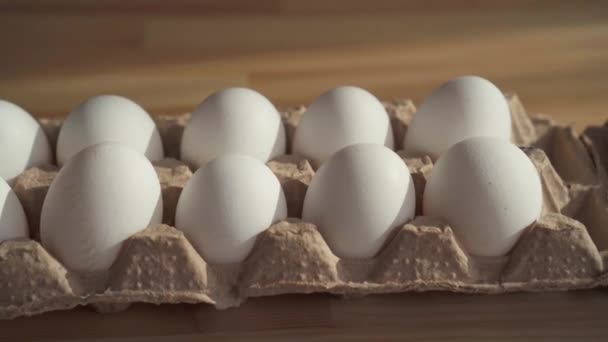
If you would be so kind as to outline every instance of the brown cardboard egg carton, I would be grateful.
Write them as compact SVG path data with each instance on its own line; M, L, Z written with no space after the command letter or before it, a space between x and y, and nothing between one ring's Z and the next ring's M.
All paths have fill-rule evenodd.
M4 319L85 305L107 312L120 310L135 302L159 303L208 303L220 308L237 306L250 297L295 293L323 292L348 296L359 296L377 293L441 290L469 293L489 293L582 289L608 285L608 197L605 189L608 164L608 126L587 128L580 138L570 127L560 125L543 116L528 117L516 95L506 95L511 107L514 139L533 161L541 176L544 193L543 217L527 229L508 256L493 258L481 258L468 255L449 226L437 219L420 216L396 230L376 257L368 260L341 259L334 255L315 226L295 218L277 223L260 235L250 256L242 264L216 265L206 263L180 231L171 226L179 193L193 172L175 158L154 163L164 192L165 224L148 227L125 242L117 259L109 271L95 274L78 274L68 270L39 244L39 216L44 197L58 167L50 166L27 170L17 180L14 188L23 204L30 223L32 240L13 240L0 243L0 317ZM291 217L300 217L304 195L314 173L308 161L297 156L285 155L267 163L283 184ZM168 157L178 157L181 133L190 116L186 115L159 117L157 121ZM386 104L398 149L416 108L411 101L397 100ZM400 152L411 171L419 200L432 165L431 158L408 158ZM304 108L300 107L282 113L290 140ZM41 120L51 140L55 142L60 120Z

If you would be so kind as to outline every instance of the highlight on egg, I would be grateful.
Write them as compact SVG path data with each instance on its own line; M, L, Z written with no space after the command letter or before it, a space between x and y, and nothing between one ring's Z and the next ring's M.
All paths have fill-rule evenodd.
M28 222L23 208L18 198L9 185L2 179L0 179L0 242L19 238L27 238L29 234Z
M214 93L205 99L194 111L189 122L184 130L181 143L181 159L195 169L199 168L211 160L225 154L237 154L248 155L265 162L279 155L285 154L286 144L285 130L279 113L275 107L266 97L251 89L238 87L224 89Z
M12 184L19 174L32 167L53 163L53 156L51 147L47 137L39 123L26 111L22 108L8 101L0 100L0 177Z
M496 86L486 79L475 76L466 76L453 79L445 83L435 90L424 101L412 119L404 139L404 149L408 155L413 156L427 155L435 160L453 145L468 138L479 136L486 136L500 138L510 142L511 136L511 118L509 106L503 94Z
M88 99L71 112L63 123L59 132L56 149L57 161L60 166L64 165L69 159L80 151L90 146L105 142L115 142L124 144L143 154L152 161L164 159L164 152L161 138L156 125L147 112L136 103L122 96L110 95L100 95Z
M376 144L355 144L340 150L322 165L311 181L305 197L302 217L304 221L314 223L322 234L333 252L339 257L364 259L374 257L385 243L393 229L401 226L414 217L416 200L414 184L406 164L395 152L384 146Z
M287 212L286 200L280 183L271 170L262 162L250 156L242 155L224 155L209 162L195 173L185 186L179 199L176 212L176 228L182 231L195 248L207 262L224 264L242 262L251 251L258 235L273 224L286 218Z
M515 244L525 229L539 219L542 211L543 201L541 180L537 170L529 158L516 146L503 139L491 137L475 137L463 141L453 146L437 160L427 181L423 197L423 215L439 218L451 226L462 245L470 254L480 256L501 256L507 254Z
M80 272L91 272L108 270L117 256L124 241L134 234L151 225L161 223L163 208L160 185L156 171L149 160L138 151L122 144L109 142L94 145L79 152L65 164L51 184L42 207L40 227L42 245L69 269Z
M369 143L383 145L391 149L394 149L394 139L389 117L382 103L373 95L362 88L351 86L342 86L330 90L316 98L303 114L294 134L293 153L307 158L316 169L321 163L330 158L332 154L349 145L361 143Z

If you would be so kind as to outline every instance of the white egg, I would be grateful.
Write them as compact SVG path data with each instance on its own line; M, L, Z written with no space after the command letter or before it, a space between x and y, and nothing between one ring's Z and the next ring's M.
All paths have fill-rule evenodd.
M248 155L265 162L274 157L285 153L286 140L285 131L280 115L275 107L267 98L253 90L245 88L227 88L211 95L204 100L192 114L190 121L184 131L181 144L181 159L195 168L200 167L211 160L225 154L237 154Z
M543 203L541 182L538 172L527 156L516 146L503 139L488 137L474 137L461 142L455 145L442 155L434 166L427 182L423 197L423 215L439 218L449 224L464 247L470 254L481 256L500 256L506 254L514 245L526 227L534 222L540 217Z
M411 155L427 155L435 159L453 145L468 138L478 136L487 136L501 138L507 141L511 140L511 119L509 106L502 92L488 80L474 76L465 76L450 80L434 91L424 102L415 114L404 139L404 150Z
M287 214L286 200L278 179L266 165L253 157L241 155L226 155L211 161L197 171L185 186L179 199L176 212L176 227L184 232L189 240L206 261L214 263L234 263L243 261L253 248L257 235L275 223L286 218Z
M4 180L0 179L0 242L7 240L18 238L25 238L29 236L29 231L27 219L22 206L18 198L11 188Z
M382 145L372 144L357 144L346 147L335 154L323 164L313 178L305 197L302 220L316 224L318 228L335 254L341 257L352 258L371 258L377 254L394 228L402 226L415 215L415 191L413 181L406 165L396 153Z
M293 153L308 158L314 167L318 167L333 154L346 146L359 143L368 143L384 145L392 149L394 142L390 119L384 107L379 100L366 90L351 86L343 86L332 89L318 97L303 114L294 134Z
M50 164L53 162L52 151L47 137L42 128L39 124L30 114L20 107L12 103L6 101L0 100L0 177L11 183L22 172L29 168L46 164Z
M114 261L124 241L134 234L150 225L160 223L162 218L162 201L160 184L156 172L148 159L136 150L119 143L102 143L87 148L75 155L60 171L52 183L43 204L41 216L41 238L43 246L70 269L81 272L103 271L109 268Z
M152 161L163 159L164 155L163 147L160 135L154 122L145 110L134 102L124 97L112 95L94 96L78 106L67 118L63 123L57 140L57 161L60 166L64 164L73 156L80 151L90 146L104 142L118 142L127 145L143 154Z

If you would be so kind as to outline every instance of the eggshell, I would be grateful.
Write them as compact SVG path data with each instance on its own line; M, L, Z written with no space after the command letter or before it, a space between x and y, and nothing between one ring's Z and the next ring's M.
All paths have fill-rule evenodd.
M276 156L284 154L286 145L285 130L279 113L272 103L262 95L253 90L245 88L228 88L217 92L206 98L196 109L184 131L181 146L181 159L196 169L213 159L225 154L239 154L248 155L265 162Z
M0 177L11 184L19 174L29 168L46 164L50 164L53 162L52 151L48 139L40 125L30 114L20 107L8 101L0 100Z
M303 114L294 134L293 153L306 157L312 163L314 167L318 167L334 153L348 145L360 143L370 143L384 145L393 149L394 139L390 123L390 119L384 107L379 100L370 93L363 89L351 86L341 86L333 89L319 96Z
M474 137L456 144L441 156L433 168L427 182L423 198L423 215L442 219L451 226L459 240L470 254L480 256L504 256L514 245L526 227L530 225L540 217L543 205L542 188L538 172L528 157L516 146L503 139L490 137Z
M478 136L489 136L511 141L511 119L509 106L502 92L488 80L475 76L465 76L450 80L434 91L424 102L416 113L408 128L404 141L404 148L408 155L428 155L435 160L444 152L453 145L468 138Z
M4 180L0 179L0 242L7 240L18 238L26 238L29 234L28 222L23 208L18 198L11 188Z
M401 226L415 215L415 191L412 178L406 165L398 155L387 147L375 144L357 144L348 146L335 154L323 164L313 178L305 197L302 220L316 224L334 253L340 257L351 258L370 258L376 255L393 229Z
M60 166L64 164L74 155L85 148L103 142L119 142L131 147L141 153L153 161L163 159L164 153L161 139L155 123L144 109L129 99L120 96L110 95L103 95L90 98L75 109L62 124L57 143L57 161Z
M156 173L150 161L141 153L125 145L117 143L103 143L86 148L74 156L59 172L50 187L43 204L41 216L41 238L43 246L70 269L80 272L104 271L110 267L117 255L123 242L132 235L150 225L160 223L162 218L162 201L160 184Z
M242 155L226 155L211 161L197 171L185 186L178 203L176 213L176 227L184 232L188 239L207 262L223 264L241 262L247 257L254 245L257 235L275 223L287 217L286 200L279 181L266 165L253 157Z

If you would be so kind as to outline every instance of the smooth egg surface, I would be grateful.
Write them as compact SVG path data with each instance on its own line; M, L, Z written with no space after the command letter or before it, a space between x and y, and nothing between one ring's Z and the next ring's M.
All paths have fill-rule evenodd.
M22 206L18 198L11 188L4 180L0 179L0 242L7 240L18 238L25 238L29 236L29 231L27 219Z
M193 112L191 118L184 131L181 144L181 159L196 169L213 159L225 154L241 154L251 156L263 162L279 155L285 154L286 142L285 130L279 113L272 103L264 96L251 89L245 88L228 88L210 95Z
M415 191L413 181L405 163L397 154L385 146L374 144L356 144L347 147L339 151L323 164L313 178L305 197L302 220L316 224L332 250L338 256L348 258L371 258L377 254L394 228L399 227L415 216Z
M543 203L542 187L538 171L528 157L516 146L503 139L488 137L474 137L461 142L455 145L442 155L434 166L427 181L423 197L423 209L424 215L442 219L451 226L459 240L470 254L481 256L501 256L509 252L525 229L540 217Z
M427 97L414 116L408 128L404 141L404 148L408 155L427 155L436 160L443 153L453 145L465 139L477 136L487 136L500 138L510 142L511 136L511 119L509 106L502 92L488 80L475 76L465 76L450 80L434 91L431 95Z
M208 262L221 264L241 262L247 257L253 247L257 236L273 224L287 217L286 200L281 186L275 175L264 163L250 156L240 155L224 155L211 161L196 171L183 190L179 199L176 212L176 227L182 231L197 250Z
M144 109L134 102L124 97L113 95L102 95L93 97L81 104L66 118L61 127L57 142L57 161L60 166L64 164L77 153L87 147L104 142L115 142L124 144L143 154L149 159L153 161L164 159L164 151L160 135L154 121Z
M53 161L52 150L47 137L39 123L27 112L22 108L8 101L0 100L0 177L10 183L12 183L18 175L29 168L47 164L52 164Z
M76 154L59 172L50 187L43 204L41 216L41 238L43 246L70 269L81 272L103 271L109 268L114 261L123 242L132 235L153 224L161 223L163 209L160 185L157 174L149 160L142 154L134 149L119 143L102 143L87 148Z
M393 149L394 139L389 117L383 105L374 95L363 89L352 86L341 86L328 91L317 98L307 109L302 116L294 134L293 153L307 158L317 168L334 153L349 145L361 143L369 143L383 145Z

